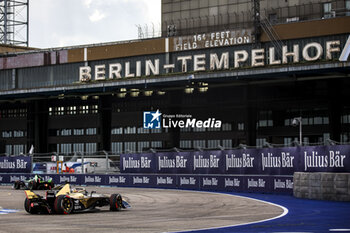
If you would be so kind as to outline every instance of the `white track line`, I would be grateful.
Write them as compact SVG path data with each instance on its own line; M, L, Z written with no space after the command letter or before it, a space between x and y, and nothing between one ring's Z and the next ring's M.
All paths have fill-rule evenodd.
M272 218L256 221L247 223L243 223L230 225L217 227L207 228L193 229L189 230L175 231L178 232L186 232L202 230L208 230L219 229L223 228L241 226L253 224L270 221L273 220L280 218L288 214L289 210L283 206L270 202L265 201L253 198L242 196L234 194L230 194L214 192L190 190L178 190L181 191L198 192L203 193L218 194L222 195L235 196L242 198L248 199L260 202L282 208L283 209L283 213L280 215Z

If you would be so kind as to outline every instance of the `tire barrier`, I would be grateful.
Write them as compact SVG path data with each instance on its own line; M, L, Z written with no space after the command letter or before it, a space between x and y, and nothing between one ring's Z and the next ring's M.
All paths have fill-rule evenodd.
M324 200L345 201L350 201L350 173L313 173L299 172L295 172L293 177L294 183L293 193L295 197L301 198L314 199Z

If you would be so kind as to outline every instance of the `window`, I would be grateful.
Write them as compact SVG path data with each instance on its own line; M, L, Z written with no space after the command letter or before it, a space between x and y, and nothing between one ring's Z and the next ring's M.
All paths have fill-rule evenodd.
M193 130L195 132L205 132L205 128L204 127L200 128L195 127Z
M277 14L276 13L273 13L269 14L269 22L272 24L276 24L277 22Z
M13 154L15 155L19 155L24 153L24 145L13 145Z
M97 133L97 129L95 128L87 128L86 131L86 135L96 135Z
M238 123L238 130L240 131L244 131L244 123Z
M15 131L17 130L13 131L13 137L24 137L24 131L18 130L19 131Z
M54 115L64 115L64 107L55 107L55 110L56 114Z
M256 141L256 146L257 148L261 148L265 145L266 141L266 139L264 138L257 138Z
M70 106L68 107L67 108L67 114L70 115L75 115L76 113L76 106Z
M86 130L82 129L74 129L73 132L74 135L79 135L77 136L81 135L84 135L84 131Z
M79 106L79 114L88 114L89 112L89 106L87 105L83 105L85 106Z
M24 108L21 108L17 109L6 109L0 110L0 119L3 118L11 118L26 117L27 115L27 110Z
M84 152L84 143L74 143L73 146L73 152Z
M299 139L295 137L296 138L289 137L285 137L284 140L284 146L288 147L293 146L293 142L296 141L300 140Z
M213 131L220 131L221 129L222 128L218 128L212 127L214 128L209 128L206 130L210 132Z
M61 136L71 136L72 134L72 130L70 129L62 129L61 132Z
M346 114L348 115L342 115L341 118L341 124L349 124L350 122L350 114Z
M162 129L160 128L158 129L151 129L151 133L162 133Z
M145 148L149 148L149 142L147 141L141 141L139 142L138 143L138 152L143 152L144 147Z
M123 143L121 142L112 142L111 144L111 148L113 153L123 153Z
M220 140L208 140L208 148L218 148L218 147L220 144Z
M86 152L91 154L96 152L97 150L97 143L86 143Z
M6 145L5 149L6 153L6 154L11 155L12 155L12 145Z
M268 111L260 111L259 114L258 119L259 119L257 123L257 127L269 127L273 126L272 113L272 111L270 110Z
M341 137L341 143L349 143L350 141L350 132L344 132L340 135Z
M332 14L336 13L332 11L332 6L330 2L328 3L324 3L323 6L324 18L329 18L334 17L336 16Z
M224 123L222 126L222 131L232 131L232 124L230 123Z
M192 140L180 140L180 148L192 148L191 143L192 145L191 141Z
M25 109L19 109L19 117L26 117L27 115L27 110Z
M149 133L149 129L146 129L142 127L140 127L137 129L137 133L140 134L148 134Z
M121 127L117 128L113 128L111 131L111 134L114 135L118 135L123 134L123 128Z
M12 131L3 131L2 133L2 137L5 138L11 138L12 136Z
M183 127L185 128L180 128L180 132L191 132L191 128L189 127ZM167 128L166 127L166 129L167 129Z
M152 141L151 144L151 148L162 148L162 141Z
M232 148L232 140L230 139L225 139L223 140L222 141L222 146L226 148Z
M136 132L136 127L128 127L124 128L124 134L135 134Z
M302 125L325 125L329 124L329 117L323 116L317 116L313 117L303 117L302 120ZM294 118L289 118L291 119L285 119L284 121L284 125L286 126L290 126L294 125L292 123Z
M136 142L125 142L124 145L124 149L126 153L129 153L136 152Z
M92 105L90 109L92 114L94 114L98 113L98 105Z
M59 144L57 145L59 150L57 152L65 154L68 154L72 152L72 144Z
M195 148L199 148L197 147L201 148L205 148L206 147L205 142L205 140L194 140L193 143L193 147Z
M345 14L346 16L350 16L350 0L346 0L345 3L345 12L346 10Z

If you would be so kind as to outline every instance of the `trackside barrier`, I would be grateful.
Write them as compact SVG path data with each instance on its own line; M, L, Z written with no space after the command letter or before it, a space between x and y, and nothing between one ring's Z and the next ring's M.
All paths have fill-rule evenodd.
M184 189L212 191L237 192L249 192L270 193L293 194L293 176L283 176L239 175L224 175L220 176L216 175L182 175L178 174L174 175L152 174L130 174L108 175L95 175L72 174L67 175L57 174L41 176L46 180L52 178L55 184L62 184L66 182L78 185L101 185L123 187L136 187L159 188ZM34 176L34 174L0 174L0 184L13 184L13 182L20 179L23 180Z
M152 153L130 154L122 154L120 157L120 173L179 174L215 174L228 175L241 174L248 175L252 174L263 175L292 175L296 172L350 172L350 145L337 145L335 146L317 146L295 147L273 148L247 149L225 150L202 151L180 152L164 152Z

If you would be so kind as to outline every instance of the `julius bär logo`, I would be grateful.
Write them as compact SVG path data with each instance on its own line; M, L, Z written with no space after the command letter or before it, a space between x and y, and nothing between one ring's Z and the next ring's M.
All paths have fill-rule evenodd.
M154 111L143 112L143 127L146 129L160 129L161 127L161 117L162 113L158 112L160 111L158 109L155 113Z

